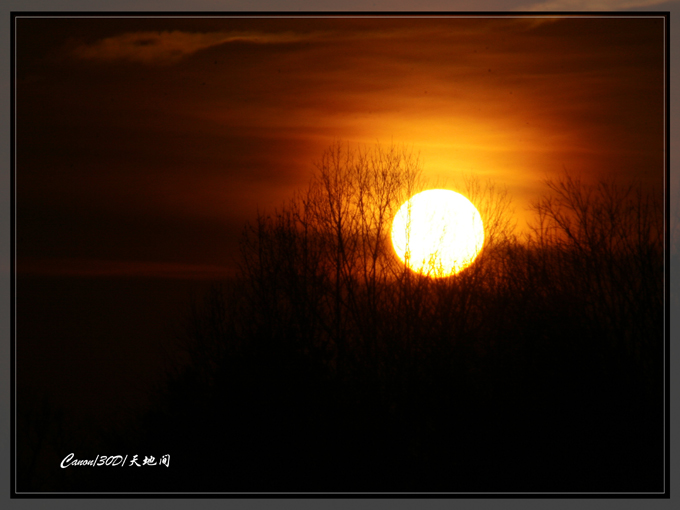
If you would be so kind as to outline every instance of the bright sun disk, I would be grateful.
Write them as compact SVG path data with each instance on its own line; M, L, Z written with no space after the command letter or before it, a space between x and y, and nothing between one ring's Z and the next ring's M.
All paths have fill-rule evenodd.
M392 242L396 253L409 269L421 274L434 277L445 277L458 273L473 263L484 243L484 230L481 216L473 204L464 196L454 191L442 189L425 190L413 196L402 205L395 216L392 227Z

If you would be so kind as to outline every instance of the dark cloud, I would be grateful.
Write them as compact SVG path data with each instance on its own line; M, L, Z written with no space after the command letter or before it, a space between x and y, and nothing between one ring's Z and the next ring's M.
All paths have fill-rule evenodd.
M95 277L116 277L123 276L153 278L219 281L234 276L233 268L222 266L203 264L204 265L134 261L116 261L85 259L45 259L21 261L19 271L24 275L76 276Z
M594 1L590 0L546 0L527 4L523 7L518 8L517 10L534 11L609 11L624 10L636 8L646 8L666 3L668 3L668 0L598 0Z
M72 49L73 55L78 58L105 61L124 60L149 64L163 64L175 62L194 53L211 47L230 43L277 44L295 42L304 38L292 33L282 33L274 34L251 32L186 32L178 30L160 32L137 32L127 33L99 40L94 43L80 45Z

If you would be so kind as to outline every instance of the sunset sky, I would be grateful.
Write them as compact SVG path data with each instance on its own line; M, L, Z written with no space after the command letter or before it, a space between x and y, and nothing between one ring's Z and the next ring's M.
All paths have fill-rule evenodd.
M210 283L235 276L243 227L260 213L282 206L307 185L324 150L338 140L357 146L398 144L416 152L432 187L455 187L462 176L474 176L508 189L513 198L519 234L527 231L531 204L546 192L544 180L568 171L588 183L612 176L662 194L666 182L665 21L663 16L519 16L506 14L442 16L295 16L124 17L21 17L16 20L14 92L15 122L14 212L16 277L13 292L16 401L26 409L45 396L82 414L85 430L96 430L92 417L106 424L143 402L164 372L188 317L190 300L201 299ZM678 0L511 0L432 0L423 9L446 11L470 9L519 10L615 9L672 11L675 24ZM133 4L123 0L107 9L255 9L241 0ZM680 177L672 167L671 212L679 219ZM375 9L412 10L420 7L400 0ZM313 10L306 0L295 0L281 9ZM671 71L680 69L678 51L672 51ZM374 9L350 1L346 9ZM676 137L670 143L674 155L680 148ZM679 118L673 104L672 123ZM10 269L9 247L4 265Z
M530 217L528 206L544 192L543 179L567 170L590 182L609 176L638 179L643 185L661 190L664 182L664 19L660 17L363 17L305 17L18 19L16 35L16 172L17 268L20 274L115 275L213 279L233 274L240 234L245 222L284 203L307 184L324 149L337 140L358 144L403 144L419 154L425 174L440 188L467 174L507 186L513 196L520 232Z

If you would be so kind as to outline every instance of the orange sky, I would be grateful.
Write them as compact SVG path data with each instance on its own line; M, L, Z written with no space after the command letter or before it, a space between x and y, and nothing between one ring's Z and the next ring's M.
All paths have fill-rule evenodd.
M567 169L590 181L613 174L661 189L664 176L664 19L655 17L521 18L504 16L443 18L377 17L372 18L44 19L19 19L17 34L17 229L18 269L24 259L32 272L51 272L56 260L88 260L91 275L98 261L121 272L128 263L132 275L147 267L151 273L179 267L183 274L194 274L202 268L232 268L241 227L260 210L280 205L307 182L323 150L335 140L405 144L420 153L425 173L440 185L469 173L507 186L514 197L520 229L526 223L528 205L542 194L542 179Z

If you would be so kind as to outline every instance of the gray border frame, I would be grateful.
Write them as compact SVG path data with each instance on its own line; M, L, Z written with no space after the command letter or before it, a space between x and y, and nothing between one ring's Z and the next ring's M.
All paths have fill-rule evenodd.
M2 345L0 352L0 448L3 460L0 464L0 480L9 488L9 455L12 442L9 434L10 372L9 346L10 266L10 188L9 184L10 168L10 12L15 11L216 11L224 12L253 11L328 11L339 9L346 11L458 11L475 10L475 12L516 10L531 3L520 0L482 0L475 2L464 0L427 0L416 3L411 0L379 0L368 5L355 0L340 4L333 0L287 0L283 3L272 0L198 0L190 2L183 0L156 1L150 0L100 0L96 2L89 0L11 0L3 3L2 9L4 22L0 27L3 50L0 54L0 64L3 70L0 85L5 100L0 105L0 118L5 119L0 128L0 201L2 208L0 215L0 326ZM474 508L511 504L524 508L542 508L546 504L560 508L595 508L613 506L620 508L656 507L670 505L672 500L661 500L574 499L530 500L475 499L471 500L458 500L454 504ZM680 33L680 1L671 1L638 9L648 11L671 11L671 53L670 57L671 97L680 96L680 61L680 48L673 35ZM672 192L670 206L673 213L680 210L680 165L673 163L680 159L680 138L677 134L680 121L680 106L671 100L671 133L670 144L671 162L669 187ZM321 505L328 508L351 506L355 508L365 508L385 505L403 507L448 507L453 501L430 499L426 500L392 499L324 499ZM677 392L678 378L673 368L679 365L678 353L671 344L671 472L671 494L677 494L678 448L673 436L673 424L677 423L678 411ZM229 499L228 504L242 508L279 507L283 502L284 506L317 508L319 499ZM41 506L88 507L92 504L84 499L80 502L63 499L44 501L40 500L14 499L9 502L11 508ZM96 505L105 508L115 508L122 505L141 508L148 505L148 501L127 499L116 500L98 499ZM670 309L671 343L678 336L672 334L680 324L680 299L675 299ZM677 271L680 259L677 255L670 263L672 292L680 289L680 278ZM220 499L203 499L200 507L209 508L225 505ZM162 503L183 508L183 500L164 499Z

